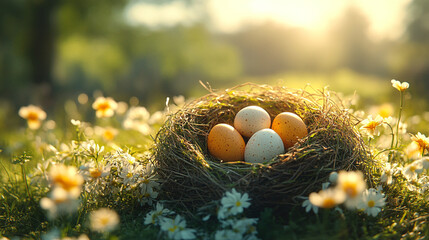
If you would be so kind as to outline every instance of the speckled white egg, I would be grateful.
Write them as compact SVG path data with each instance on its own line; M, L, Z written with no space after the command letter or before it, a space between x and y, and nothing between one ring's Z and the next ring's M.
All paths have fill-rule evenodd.
M270 129L263 129L256 132L248 141L245 148L244 158L246 162L253 163L263 163L271 160L278 155L284 153L284 145L282 140L278 134L274 130Z
M237 131L243 136L248 138L261 129L270 128L271 124L271 120L270 116L267 111L262 108L258 106L249 106L240 110L236 115L234 121L234 126Z

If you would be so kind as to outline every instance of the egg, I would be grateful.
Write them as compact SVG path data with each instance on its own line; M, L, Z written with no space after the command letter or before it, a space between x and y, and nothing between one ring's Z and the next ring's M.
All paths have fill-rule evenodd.
M248 141L245 148L244 158L246 162L253 163L263 163L268 161L272 159L278 155L284 153L284 146L282 140L278 134L274 130L270 129L263 129L258 131L254 134L252 136Z
M230 125L223 123L216 125L210 130L207 141L208 149L211 155L215 157L224 161L241 161L244 159L245 143L243 138L240 134L236 129Z
M285 149L292 147L299 139L303 138L308 134L307 127L303 120L296 114L291 112L282 112L275 117L272 124L272 128L281 138L284 144Z
M237 130L242 136L250 138L253 134L262 129L270 128L271 124L271 119L269 114L262 108L258 106L249 106L240 110L236 115L234 121L234 126Z

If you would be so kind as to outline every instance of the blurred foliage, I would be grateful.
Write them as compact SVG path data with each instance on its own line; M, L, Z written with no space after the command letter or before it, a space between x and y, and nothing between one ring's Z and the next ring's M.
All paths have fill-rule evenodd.
M333 23L329 32L325 35L310 32L304 29L287 26L272 22L267 22L260 24L250 24L237 33L230 34L227 38L239 51L243 63L245 75L262 76L277 74L287 71L328 72L334 72L339 69L346 68L365 74L375 74L379 76L388 76L388 67L386 61L391 44L390 40L375 41L368 36L368 22L364 14L354 7L350 7Z
M415 93L425 97L427 100L427 91L429 88L429 60L427 57L429 53L429 2L425 0L414 0L410 2L408 12L408 26L401 42L395 50L395 53L390 62L393 74L399 78L406 80L415 85Z
M129 1L94 1L70 0L56 1L47 0L30 2L24 1L2 2L0 6L1 11L0 40L0 89L2 96L22 105L31 102L50 106L42 97L31 97L40 94L50 95L64 99L64 95L80 92L90 93L99 88L107 94L116 96L133 95L141 97L141 102L165 100L166 96L185 94L201 79L208 81L226 81L237 77L241 72L241 64L236 52L230 45L215 37L203 25L185 26L176 26L171 28L154 30L140 26L131 26L125 22L123 11ZM35 29L48 28L47 33L54 33L52 46L35 55L30 52L36 47L30 43L39 40ZM46 13L52 19L44 25L36 26L32 25L33 18L24 16L41 14ZM36 62L44 60L48 66L48 73L53 79L40 78L35 72L41 71ZM50 85L41 92L36 87L43 83ZM52 54L55 60L50 66L49 59L45 61Z
M369 36L369 22L364 13L352 5L333 21L327 32L319 33L271 22L245 24L238 32L222 33L212 31L210 27L210 16L201 17L200 21L192 24L179 24L168 27L157 27L133 24L126 21L125 10L133 4L141 2L158 5L169 4L174 1L182 1L188 5L205 3L193 0L120 0L114 1L86 0L15 0L0 2L0 97L14 103L15 107L31 103L42 105L52 110L55 104L82 92L89 94L99 90L120 100L124 100L131 96L137 96L143 105L157 104L156 108L162 105L167 96L182 95L188 97L197 92L199 80L216 85L229 87L247 79L258 82L284 74L300 72L310 75L334 75L342 69L348 69L364 78L385 79L397 78L415 85L421 95L429 88L429 62L426 57L429 51L428 1L416 0L410 2L408 12L408 26L402 40L374 39ZM350 78L348 89L356 89L351 80L361 81L359 78ZM317 79L305 78L307 82L315 83Z

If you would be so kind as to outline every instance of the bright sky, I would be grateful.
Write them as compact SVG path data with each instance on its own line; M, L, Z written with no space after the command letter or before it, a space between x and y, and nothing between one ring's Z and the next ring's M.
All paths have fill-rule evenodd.
M127 8L126 13L127 18L131 24L142 24L152 26L170 26L178 23L187 24L194 22L208 14L210 17L213 28L219 31L226 32L230 32L238 30L243 23L265 21L270 20L294 26L306 28L310 30L323 31L343 13L344 9L351 5L357 6L368 18L370 25L369 34L376 39L385 38L396 38L403 32L407 4L412 0L204 0L200 0L202 4L192 7L188 6L181 1L173 1L172 3L161 5L153 5L145 3L137 3Z

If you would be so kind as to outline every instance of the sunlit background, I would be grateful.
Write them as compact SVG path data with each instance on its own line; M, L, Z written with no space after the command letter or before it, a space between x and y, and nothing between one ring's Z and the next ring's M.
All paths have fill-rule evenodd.
M120 0L111 1L91 0L47 0L15 1L0 1L0 86L2 114L15 113L20 105L36 104L52 111L67 99L76 99L83 92L91 98L95 93L113 97L118 100L127 101L131 98L151 110L162 108L166 98L181 95L190 98L201 96L207 92L198 82L208 83L214 89L222 89L246 82L282 85L302 89L309 84L317 89L328 85L333 90L349 94L356 93L376 103L394 93L390 86L391 78L410 82L413 95L417 98L426 99L429 86L429 0L300 0Z

